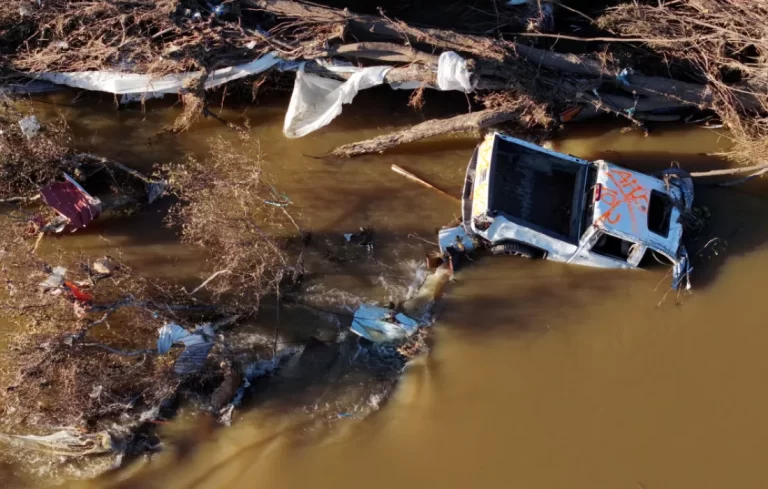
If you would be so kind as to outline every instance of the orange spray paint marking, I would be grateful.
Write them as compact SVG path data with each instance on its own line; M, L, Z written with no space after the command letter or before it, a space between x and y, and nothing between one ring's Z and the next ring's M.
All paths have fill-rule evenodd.
M637 223L635 214L635 210L643 214L647 214L647 207L649 202L648 191L638 183L636 178L630 172L618 170L605 171L607 176L613 184L612 186L605 185L602 191L601 200L610 208L597 219L598 223L604 221L614 225L618 224L623 219L622 206L626 205L633 232L637 233Z

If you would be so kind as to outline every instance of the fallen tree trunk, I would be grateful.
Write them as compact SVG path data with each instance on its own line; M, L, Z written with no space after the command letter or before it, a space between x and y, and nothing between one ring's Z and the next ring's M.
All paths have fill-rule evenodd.
M346 24L357 34L379 38L427 44L444 49L473 53L481 57L502 60L507 56L506 49L487 37L463 34L447 30L428 28L419 28L381 16L356 14L351 12L293 0L248 0L246 4L258 9L267 11L282 17L297 18L303 21L334 22Z
M518 119L520 114L516 111L507 111L491 109L481 111L445 119L429 120L406 129L383 135L367 140L348 144L337 147L329 155L336 157L349 157L372 153L381 152L399 145L413 142L440 135L471 132Z
M408 46L385 42L359 42L361 43L344 44L330 47L323 51L319 51L313 55L304 57L308 59L314 58L339 56L366 59L384 62L403 63L408 63L419 62L435 66L438 64L438 56L419 51Z
M436 72L419 64L412 64L402 67L396 67L391 69L384 77L384 83L393 84L409 82L414 82L426 85L437 86ZM331 71L322 65L315 63L307 63L305 66L305 72L320 75L324 77L337 78L345 80L350 78L353 73Z
M524 73L518 65L521 57L537 69L544 68L557 72L596 78L603 82L609 82L620 88L653 98L667 99L668 103L706 107L713 103L713 93L706 86L672 79L632 73L617 79L619 71L598 60L583 56L559 53L508 41L497 41L487 37L434 28L419 28L381 16L356 14L349 11L291 0L247 0L250 5L283 17L297 18L305 22L336 22L345 24L359 36L392 41L427 44L439 48L473 54L479 58L475 73L482 78L487 76L500 78L494 83L487 80L481 89L503 89L510 86L510 79L520 78ZM421 53L408 47L397 49L398 44L376 43L354 43L348 49L344 46L323 50L323 54L360 57L385 61L389 59L398 62L421 61L434 62L428 53ZM757 110L762 107L757 98L749 94L742 94L738 101L745 110ZM529 82L533 80L517 80L523 82ZM538 72L537 77L545 75Z
M762 171L768 169L768 164L762 163L764 164L757 165L724 169L701 172L693 172L689 175L694 178L702 178L718 176L730 175L754 171Z

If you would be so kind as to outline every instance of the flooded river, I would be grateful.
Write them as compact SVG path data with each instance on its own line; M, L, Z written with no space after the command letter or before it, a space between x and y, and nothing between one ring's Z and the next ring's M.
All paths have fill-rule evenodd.
M275 403L237 411L232 428L203 431L185 454L171 450L95 481L71 483L72 488L158 489L345 488L501 487L535 489L768 488L764 451L768 443L768 395L761 390L768 371L768 338L761 298L767 286L768 193L757 184L743 187L697 189L697 203L708 207L713 216L702 238L688 248L696 254L713 235L728 242L704 249L696 258L692 294L666 294L670 282L664 271L604 271L509 258L483 257L462 270L446 290L430 340L431 354L408 367L389 400L367 398L372 415L317 419L311 410ZM234 123L247 116L265 155L273 181L292 199L298 221L322 241L370 225L375 231L375 265L320 265L311 270L310 291L340 303L352 297L364 300L386 300L406 287L437 229L459 215L459 207L448 198L410 182L389 170L393 162L457 196L475 138L446 138L347 161L313 159L339 144L369 137L423 117L413 112L376 110L377 92L362 94L330 127L296 141L282 137L282 121L287 101L242 110L226 109L220 115ZM179 161L184 152L204 154L209 136L237 139L216 120L206 119L181 136L156 136L179 110L161 105L117 111L107 99L69 106L35 104L41 115L64 110L76 133L78 147L145 169L156 163ZM701 155L726 148L728 141L711 131L656 128L647 138L639 131L624 132L612 125L568 129L554 144L555 149L586 158L603 158L638 169L665 168L673 159L692 172L723 164ZM203 252L178 244L175 234L160 227L164 206L118 221L106 221L66 239L67 245L93 254L116 251L140 272L198 283L206 271ZM168 444L182 431L196 432L195 421L168 428ZM69 98L61 96L54 101L67 105Z

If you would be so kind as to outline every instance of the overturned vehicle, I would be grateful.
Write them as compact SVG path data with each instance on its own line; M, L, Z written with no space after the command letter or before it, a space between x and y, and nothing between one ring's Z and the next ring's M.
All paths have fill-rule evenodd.
M497 133L488 135L473 153L466 175L462 201L462 225L440 231L440 247L443 252L452 253L471 248L473 239L485 243L494 254L541 258L567 263L608 268L637 268L651 256L666 258L673 267L673 288L678 288L684 281L689 288L688 276L691 271L687 251L682 243L684 214L691 211L693 200L693 184L688 174L677 168L666 169L657 177L625 169L601 160L592 162L546 149L519 139Z

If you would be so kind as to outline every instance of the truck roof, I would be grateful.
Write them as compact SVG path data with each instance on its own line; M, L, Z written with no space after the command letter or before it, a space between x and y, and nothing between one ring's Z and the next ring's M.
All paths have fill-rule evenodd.
M639 241L672 257L676 256L683 230L682 225L679 221L680 212L674 201L682 201L682 191L676 186L666 184L661 179L622 168L601 160L595 162L598 168L596 185L594 194L593 221L595 225L610 233L636 241Z

